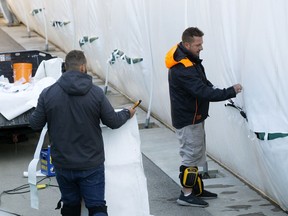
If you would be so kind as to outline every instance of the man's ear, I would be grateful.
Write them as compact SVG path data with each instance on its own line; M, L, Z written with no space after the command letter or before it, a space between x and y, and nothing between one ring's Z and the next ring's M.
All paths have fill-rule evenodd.
M82 64L81 66L80 64L80 72L87 74L87 65L86 64Z
M183 45L186 49L189 49L190 47L190 43L186 42L184 42Z
M84 73L86 71L86 67L85 64L81 64L79 70L80 68L80 72Z

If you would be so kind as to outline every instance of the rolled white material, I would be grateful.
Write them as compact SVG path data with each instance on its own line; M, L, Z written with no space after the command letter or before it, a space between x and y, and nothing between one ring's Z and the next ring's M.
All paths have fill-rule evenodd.
M36 176L37 170L37 165L39 161L40 157L40 152L42 148L44 141L46 133L48 129L46 124L42 130L37 146L35 151L33 160L29 163L28 170L28 182L30 187L30 191L31 207L37 209L39 209L39 203L37 189L37 174Z

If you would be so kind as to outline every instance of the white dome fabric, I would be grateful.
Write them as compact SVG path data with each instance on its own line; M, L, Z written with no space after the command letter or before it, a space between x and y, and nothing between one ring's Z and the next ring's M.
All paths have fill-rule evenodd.
M167 0L124 0L120 1L112 0L99 1L89 0L80 1L60 0L39 1L27 0L19 1L7 0L11 7L20 20L30 29L36 31L67 52L73 49L82 49L88 58L90 67L95 73L115 86L119 90L135 101L141 98L143 106L148 109L147 120L151 112L165 123L171 125L167 72L164 63L165 53L174 45L180 42L182 31L189 26L198 26L204 33L204 49L201 54L208 78L215 85L221 87L227 87L239 82L243 85L243 92L234 100L247 114L248 122L245 121L236 109L224 106L225 102L211 104L210 117L206 122L207 134L207 150L211 155L275 201L284 209L288 209L287 188L283 188L288 177L288 173L283 171L288 162L283 153L288 151L287 138L262 141L256 138L254 133L288 133L288 91L285 91L287 77L286 70L288 63L286 56L288 45L287 13L288 7L288 2L284 0L275 1L271 0L220 0L216 1L204 0L181 0L177 1ZM277 170L277 180L274 179Z

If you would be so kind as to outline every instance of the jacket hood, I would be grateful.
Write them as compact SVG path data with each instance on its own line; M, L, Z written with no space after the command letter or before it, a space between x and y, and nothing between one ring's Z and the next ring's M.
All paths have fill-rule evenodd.
M63 73L63 74L57 82L61 87L67 94L72 95L78 96L87 94L88 92L91 88L93 84L92 81L92 77L84 73L77 71L67 71Z
M165 63L167 68L169 69L174 66L180 63L184 65L185 67L189 67L194 65L194 63L198 63L202 61L202 60L197 57L193 56L182 44L183 43L179 43L171 48L167 53L165 57Z

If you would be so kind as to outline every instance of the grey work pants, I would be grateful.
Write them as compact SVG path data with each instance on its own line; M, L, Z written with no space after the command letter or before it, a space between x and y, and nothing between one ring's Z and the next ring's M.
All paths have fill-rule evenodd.
M176 135L178 139L180 144L180 148L179 153L182 159L182 161L181 165L188 166L186 167L195 166L205 166L206 162L206 142L205 137L204 122L200 123L186 126L180 129L176 129Z

